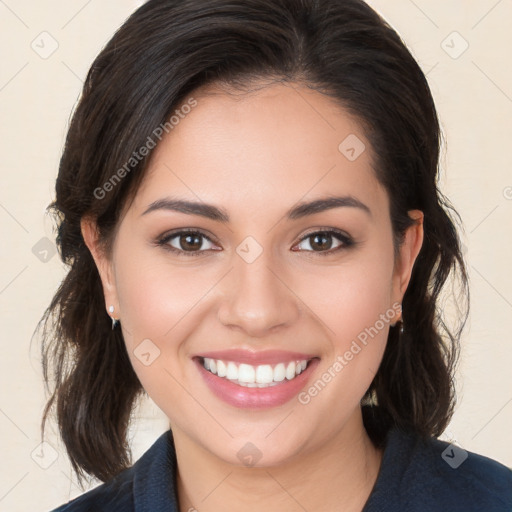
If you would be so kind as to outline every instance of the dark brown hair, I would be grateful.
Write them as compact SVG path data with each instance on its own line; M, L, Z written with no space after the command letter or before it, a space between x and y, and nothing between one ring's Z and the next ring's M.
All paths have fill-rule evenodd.
M199 86L218 82L245 91L258 80L300 83L327 95L358 119L375 155L374 172L388 192L396 249L412 221L406 211L416 209L424 211L424 241L403 300L404 335L399 336L398 328L391 328L383 360L366 396L376 395L383 425L410 429L423 436L440 435L451 418L455 401L453 376L460 334L466 320L469 301L466 272L457 232L450 211L459 217L437 187L441 132L433 100L424 74L397 34L377 13L361 0L150 0L128 18L92 64L70 124L56 182L56 198L47 208L56 216L58 253L70 269L37 327L44 325L42 348L44 378L50 394L40 427L43 435L48 414L55 406L59 429L79 481L86 472L105 482L132 463L126 435L135 401L144 391L130 363L120 329L111 330L98 271L81 235L80 222L85 215L96 219L102 244L109 252L120 214L139 187L152 152L134 163L114 187L101 188L133 155ZM443 286L453 272L461 286L459 327L448 329L443 320L440 302Z

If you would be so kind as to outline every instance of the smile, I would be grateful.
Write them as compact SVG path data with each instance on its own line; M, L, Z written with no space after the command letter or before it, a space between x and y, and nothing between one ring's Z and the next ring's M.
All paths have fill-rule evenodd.
M274 365L267 364L257 365L258 366L248 364L203 357L202 360L203 367L214 375L223 378L241 386L248 387L256 387L261 388L274 386L285 380L292 380L303 372L307 368L309 360L299 360L279 363Z

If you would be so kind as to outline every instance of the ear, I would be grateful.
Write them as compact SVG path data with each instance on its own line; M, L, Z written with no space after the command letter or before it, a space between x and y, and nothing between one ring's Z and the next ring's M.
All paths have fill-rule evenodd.
M107 313L113 318L118 319L120 315L115 278L114 266L110 257L105 254L105 252L99 243L98 229L95 219L88 217L81 218L81 230L83 238L94 260L100 276L102 283ZM114 306L114 311L110 313L109 306Z
M404 235L403 241L399 249L399 253L395 265L392 282L392 303L402 303L403 297L409 284L414 264L422 246L424 233L423 230L423 223L424 215L422 211L418 210L410 210L408 213L411 218L415 220L414 224L408 227ZM399 316L395 321L401 320Z

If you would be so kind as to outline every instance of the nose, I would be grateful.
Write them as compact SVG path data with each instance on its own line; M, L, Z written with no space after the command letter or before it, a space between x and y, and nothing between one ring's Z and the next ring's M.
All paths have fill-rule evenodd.
M249 263L236 254L234 258L234 268L223 281L222 300L218 312L218 319L225 326L243 331L247 336L256 337L262 337L279 327L290 326L296 321L300 314L299 300L286 278L289 274L277 269L266 255L271 251L265 251L254 261Z

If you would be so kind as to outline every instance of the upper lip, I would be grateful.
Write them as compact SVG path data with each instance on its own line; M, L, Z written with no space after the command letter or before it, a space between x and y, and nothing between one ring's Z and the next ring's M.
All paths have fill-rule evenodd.
M218 351L213 351L197 354L195 357L209 358L219 360L243 363L258 366L256 365L282 363L293 361L309 360L317 356L303 353L280 350L252 351L241 348Z

